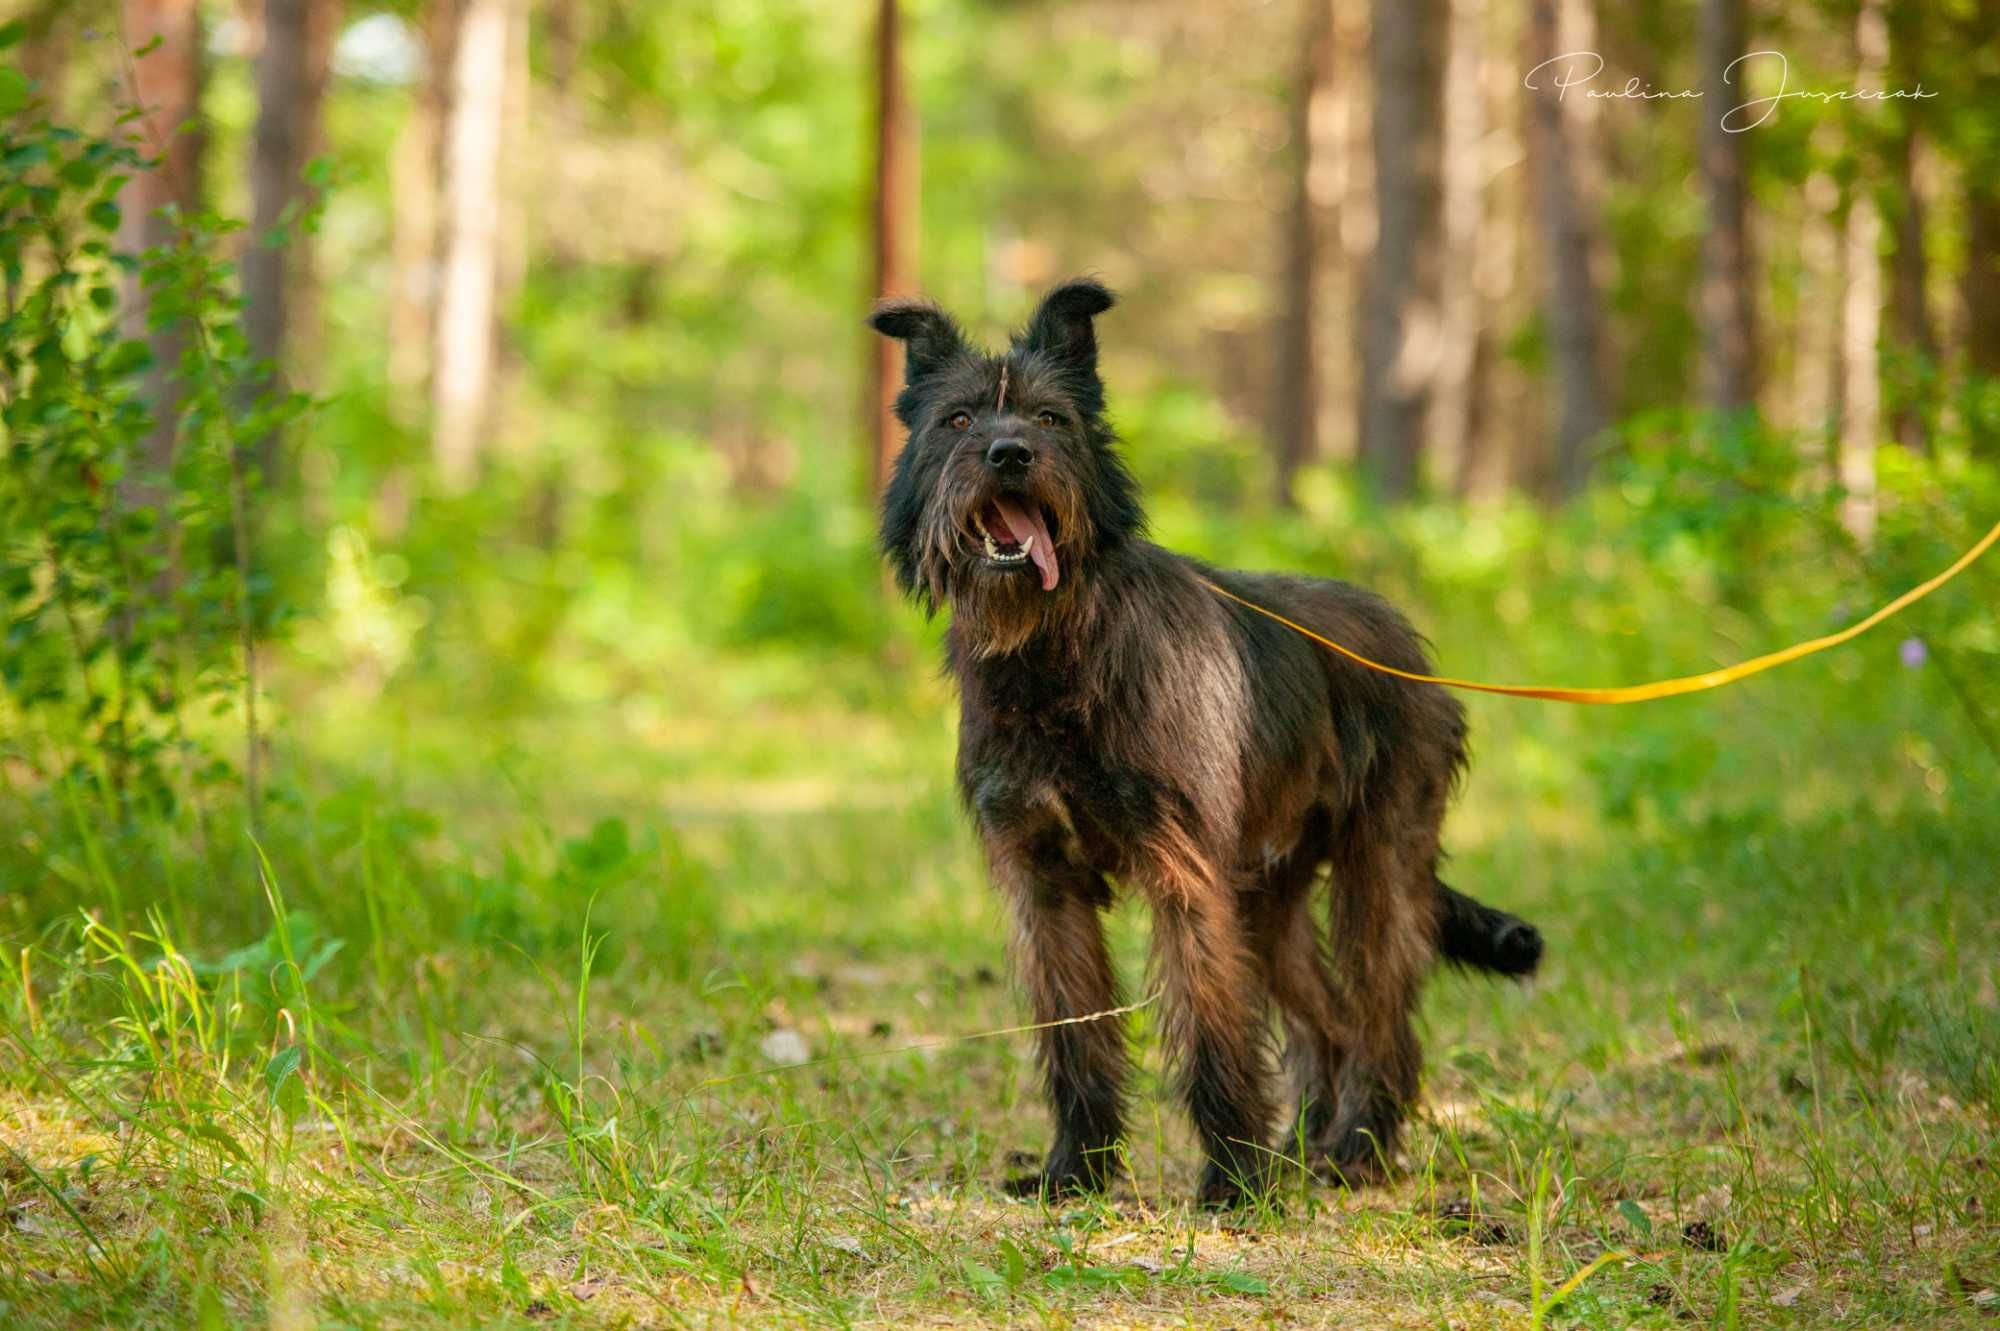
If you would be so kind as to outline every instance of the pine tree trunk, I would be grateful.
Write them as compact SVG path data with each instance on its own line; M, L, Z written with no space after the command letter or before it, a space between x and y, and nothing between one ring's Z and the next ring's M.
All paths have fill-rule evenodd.
M901 54L902 26L898 0L878 0L875 40L875 91L876 145L873 205L874 293L877 298L914 294L916 287L917 210L919 197L917 124L906 87ZM892 408L902 377L902 345L891 338L872 338L868 406L871 494L879 495L888 481L902 435Z
M1315 195L1315 171L1320 169L1316 110L1332 80L1333 42L1331 0L1304 0L1300 64L1295 77L1290 108L1292 193L1284 224L1282 241L1285 258L1280 271L1278 301L1282 312L1277 333L1277 364L1272 421L1275 498L1280 507L1292 507L1295 473L1319 456L1318 422L1320 393L1317 317L1323 207Z
M393 408L405 423L416 424L423 415L434 347L440 243L439 215L442 192L442 133L450 111L458 0L437 0L426 9L422 29L426 73L411 101L391 156L391 291L389 296L387 370Z
M1902 132L1897 146L1900 208L1896 220L1890 309L1895 342L1899 353L1894 434L1903 447L1919 452L1928 450L1926 381L1939 356L1928 291L1929 269L1926 236L1928 216L1924 174L1919 167L1924 145L1913 127Z
M1442 44L1448 25L1445 0L1376 0L1372 10L1371 59L1375 89L1373 147L1377 225L1365 307L1359 433L1361 462L1380 494L1392 500L1410 495L1416 482L1424 428L1437 369L1439 335L1437 301L1441 190L1440 163Z
M1492 164L1473 270L1483 322L1491 329L1519 328L1539 301L1539 252L1527 238L1534 221L1525 139L1533 100L1521 98L1522 69L1532 68L1537 59L1525 13L1517 6L1494 4L1487 10L1490 50L1504 54L1488 60L1482 91L1487 107L1485 139ZM1529 443L1540 435L1540 395L1519 364L1497 357L1494 335L1481 335L1474 348L1472 401L1478 417L1470 425L1455 481L1457 492L1477 504L1502 500L1519 477L1529 475L1534 452Z
M132 124L143 154L159 159L153 169L137 172L122 194L121 249L134 255L172 240L177 227L160 212L170 206L189 213L199 204L201 163L205 137L199 130L184 132L182 127L198 117L203 83L202 38L198 0L123 0L122 37L131 51L154 47L131 62L134 95L140 114ZM170 323L156 330L147 329L147 301L137 274L129 280L124 312L126 336L148 341L154 359L142 392L153 421L137 465L127 474L126 493L134 505L158 504L164 493L159 484L174 462L177 401L173 377L183 350L182 330Z
M1744 101L1743 67L1729 68L1746 50L1745 0L1702 0L1697 35L1705 96L1701 103L1699 164L1709 211L1702 249L1699 305L1704 399L1714 410L1731 411L1754 407L1757 385L1753 280L1745 159L1746 135L1724 129L1722 110Z
M1847 285L1843 305L1842 406L1837 474L1844 493L1842 523L1863 546L1872 541L1877 515L1875 451L1881 434L1880 332L1884 292L1881 253L1881 218L1869 183L1864 179L1853 182L1845 240ZM1856 46L1859 59L1857 89L1879 89L1887 57L1887 31L1882 0L1863 0L1856 22Z
M1486 327L1478 283L1488 166L1485 149L1484 60L1487 0L1450 0L1450 27L1443 87L1449 90L1443 114L1439 367L1429 433L1436 479L1455 490L1465 473L1478 413L1479 368Z
M39 86L42 93L54 100L60 97L60 83L76 33L77 22L71 15L72 0L38 0L18 15L23 31L13 56L21 72Z
M476 479L484 433L489 422L494 374L501 206L499 183L509 61L509 0L464 0L454 44L452 103L446 128L441 279L433 361L433 449L441 479L448 488L465 489Z
M1822 483L1831 475L1832 442L1837 436L1841 409L1840 360L1845 351L1842 328L1845 282L1843 236L1839 222L1840 188L1829 173L1815 171L1805 182L1799 248L1801 283L1796 326L1792 399L1792 425L1799 431L1810 474Z
M1968 363L1977 373L2000 378L2000 176L1968 170L1965 176L1966 267L1961 279L1961 303L1966 323L1964 338Z
M1328 401L1349 406L1346 410L1329 415L1323 402L1319 434L1326 455L1351 466L1358 464L1365 293L1374 244L1376 222L1372 154L1372 77L1369 53L1370 12L1365 4L1333 4L1333 66L1343 74L1330 85L1327 166L1330 194L1335 204L1332 296L1322 323L1329 329L1325 342L1335 353L1322 356L1323 387Z
M1529 118L1535 184L1546 265L1544 304L1559 392L1552 487L1560 495L1576 494L1587 481L1592 443L1611 421L1605 378L1602 314L1597 273L1602 244L1596 220L1598 173L1594 159L1594 103L1578 96L1561 97L1551 78L1540 79ZM1595 22L1587 0L1533 0L1530 13L1531 39L1540 61L1595 48Z
M337 0L265 0L263 48L257 63L259 106L251 163L252 235L241 262L245 335L254 356L273 365L275 385L299 386L307 379L297 352L315 340L300 333L314 304L308 236L293 228L281 245L270 244L271 235L307 196L303 170L322 144L321 115L327 80L332 31L337 21ZM258 443L259 462L267 482L277 478L277 439L268 438Z

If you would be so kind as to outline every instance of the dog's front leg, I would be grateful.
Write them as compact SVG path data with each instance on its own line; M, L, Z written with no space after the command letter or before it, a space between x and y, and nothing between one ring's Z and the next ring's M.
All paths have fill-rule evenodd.
M1015 1195L1052 1197L1102 1189L1110 1180L1121 1144L1128 1055L1123 1021L1115 1016L1074 1023L1071 1019L1107 1011L1119 1006L1118 990L1100 915L1110 896L1100 876L1050 857L1024 858L1004 853L994 856L994 877L1009 901L1013 918L1015 963L1037 1023L1070 1022L1037 1031L1040 1061L1056 1136L1041 1172L1009 1180L1006 1188Z
M1170 1050L1207 1157L1196 1199L1205 1206L1230 1206L1267 1190L1274 1158L1265 1146L1272 1118L1262 984L1251 963L1244 926L1231 890L1202 856L1182 845L1154 854L1143 872L1153 910L1153 951L1166 1002L1165 1026Z

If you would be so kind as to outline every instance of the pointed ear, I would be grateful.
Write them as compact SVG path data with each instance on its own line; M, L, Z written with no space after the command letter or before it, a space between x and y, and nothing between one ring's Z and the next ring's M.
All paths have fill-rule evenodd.
M1021 350L1046 353L1086 368L1094 369L1097 357L1097 347L1092 320L1115 304L1114 293L1095 279L1075 279L1056 287L1046 295L1017 344Z
M956 323L937 306L929 302L912 300L890 300L879 304L867 322L878 332L906 343L905 380L910 383L947 365L966 350L964 338Z

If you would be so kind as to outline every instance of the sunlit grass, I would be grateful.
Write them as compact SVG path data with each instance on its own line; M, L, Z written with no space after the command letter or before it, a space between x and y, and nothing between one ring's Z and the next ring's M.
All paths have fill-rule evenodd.
M1271 1206L1219 1218L1188 1209L1197 1152L1164 1084L1149 1011L1133 1022L1143 1043L1126 1181L1107 1198L1049 1211L1002 1201L992 1185L1047 1137L1026 1040L962 1038L1023 1020L1004 973L1004 923L951 790L951 697L925 660L936 630L885 610L882 642L746 642L723 652L637 646L610 660L586 623L615 618L613 603L550 618L540 650L566 663L504 684L478 675L477 599L438 603L431 654L377 679L295 655L274 683L276 793L253 846L233 791L205 787L171 809L119 809L91 785L63 783L64 737L30 735L1 787L0 1324L28 1326L903 1325L1986 1326L2000 1301L2000 995L2000 768L1934 670L1905 666L1889 636L1704 699L1606 711L1473 699L1475 763L1449 827L1451 880L1544 926L1550 960L1532 989L1441 975L1428 993L1425 1103L1393 1185L1352 1195L1291 1176ZM1512 515L1471 521L1458 555L1438 514L1417 510L1399 535L1371 527L1324 561L1399 590L1445 661L1491 678L1620 683L1812 632L1841 586L1831 575L1737 607L1681 554L1644 562L1628 536L1529 538ZM1264 563L1313 564L1282 522L1233 540ZM1112 938L1138 996L1144 912L1124 906ZM1943 602L1905 632L1959 632L1982 613L1978 596Z
M1127 1184L1105 1201L1049 1212L1000 1202L989 1184L1045 1133L1020 1038L897 1051L1019 1020L1000 969L1000 922L941 776L879 800L839 798L840 755L815 749L806 724L790 791L761 775L575 835L535 821L538 793L562 763L514 774L512 832L496 843L433 818L323 792L274 825L270 877L235 833L182 875L187 929L144 912L145 864L185 858L185 819L71 849L82 900L97 864L123 866L126 927L57 912L7 968L5 1301L13 1324L189 1325L210 1318L337 1324L1055 1321L1439 1325L1584 1325L1977 1323L2000 1254L1985 1218L1999 1202L2000 1023L1993 996L2000 814L1987 796L1852 802L1841 813L1741 812L1645 833L1524 797L1546 777L1474 773L1455 877L1539 919L1551 934L1550 970L1532 992L1443 977L1431 989L1427 1108L1394 1187L1351 1195L1294 1182L1269 1210L1219 1219L1188 1210L1194 1152L1147 1050ZM771 1068L772 1032L795 1031L819 1065ZM1125 910L1116 939L1136 971L1144 919ZM588 804L587 776L553 802Z

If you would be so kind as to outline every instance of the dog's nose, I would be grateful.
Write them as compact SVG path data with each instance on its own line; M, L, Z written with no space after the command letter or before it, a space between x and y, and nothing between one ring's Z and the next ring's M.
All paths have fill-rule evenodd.
M993 441L987 450L986 457L987 464L995 470L1005 473L1024 471L1033 459L1033 451L1028 445L1018 439L1002 437Z

